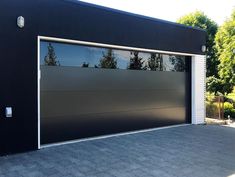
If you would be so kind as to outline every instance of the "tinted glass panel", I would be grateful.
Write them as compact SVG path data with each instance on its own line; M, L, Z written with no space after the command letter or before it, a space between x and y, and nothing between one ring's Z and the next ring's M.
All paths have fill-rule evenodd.
M182 72L186 71L185 56L163 54L132 51L112 49L110 48L104 48L70 44L42 41L40 44L41 50L40 59L41 65L50 66L72 66L88 68L95 68L118 69L140 70L153 71L171 71Z

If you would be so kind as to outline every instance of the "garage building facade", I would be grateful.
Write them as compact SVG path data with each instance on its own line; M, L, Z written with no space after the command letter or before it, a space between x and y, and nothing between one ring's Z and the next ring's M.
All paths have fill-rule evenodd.
M73 0L59 0L15 1L11 2L3 0L0 4L0 17L3 24L0 33L1 42L0 49L0 66L2 74L0 77L2 84L0 95L2 107L0 123L0 154L7 154L39 149L47 145L81 139L149 129L165 126L189 123L198 124L204 123L205 111L204 99L205 85L205 58L203 48L205 44L205 31L198 29L160 20L93 5ZM12 110L12 116L8 116L5 108Z

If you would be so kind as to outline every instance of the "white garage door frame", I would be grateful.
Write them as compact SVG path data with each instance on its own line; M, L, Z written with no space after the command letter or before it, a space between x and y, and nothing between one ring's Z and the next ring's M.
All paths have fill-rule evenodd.
M99 43L90 42L59 38L42 36L38 36L37 41L37 65L38 85L37 89L38 97L38 149L45 147L51 146L71 143L95 139L105 138L113 136L117 136L136 133L150 131L158 129L166 128L170 127L183 126L181 125L168 126L166 127L149 129L145 130L136 131L125 133L121 133L110 135L97 137L93 138L89 138L78 140L68 141L61 143L57 143L49 145L45 145L41 146L40 137L40 130L41 126L40 115L40 81L41 77L40 64L40 44L41 40L44 40L54 42L60 42L72 44L89 45L87 46L103 47L119 49L126 50L132 50L136 51L147 52L167 54L178 55L191 56L191 95L191 124L203 124L205 117L205 86L206 68L206 64L205 55L201 55L186 53L168 51L156 50L140 48L125 46L114 45Z

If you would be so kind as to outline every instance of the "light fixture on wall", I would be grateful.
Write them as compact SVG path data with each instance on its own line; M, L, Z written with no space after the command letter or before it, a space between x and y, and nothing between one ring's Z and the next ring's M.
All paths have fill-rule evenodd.
M202 52L206 52L206 46L204 45L202 45L201 50Z
M17 19L17 25L19 28L23 28L25 25L25 20L23 16L19 16Z

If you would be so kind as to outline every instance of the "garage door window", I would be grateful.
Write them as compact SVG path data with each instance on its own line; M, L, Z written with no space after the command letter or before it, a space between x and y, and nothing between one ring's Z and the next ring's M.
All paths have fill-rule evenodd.
M121 50L109 48L104 48L89 46L69 44L43 41L40 43L41 55L40 61L41 65L52 66L70 66L87 68L108 69L123 69L134 70L157 71L165 71L184 72L188 69L185 63L186 56L151 53L135 51Z

